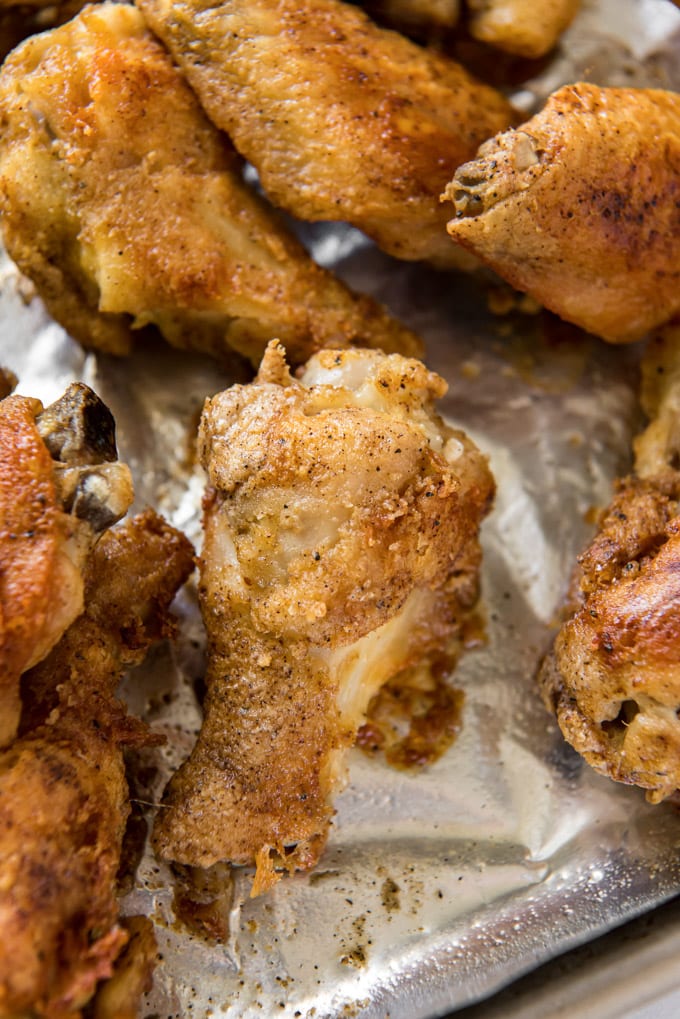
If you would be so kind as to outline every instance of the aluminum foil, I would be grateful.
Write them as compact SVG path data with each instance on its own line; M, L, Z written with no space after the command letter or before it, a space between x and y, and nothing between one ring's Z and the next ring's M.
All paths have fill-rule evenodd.
M488 452L499 489L494 511L483 527L485 644L463 655L454 682L465 691L463 730L440 761L419 774L392 770L382 760L351 751L349 784L337 799L337 813L326 851L315 872L284 879L267 896L249 900L250 871L235 871L228 939L212 945L190 933L174 916L172 874L146 850L123 909L153 916L162 958L141 1015L162 1017L351 1016L426 1019L468 1004L539 964L680 892L680 817L668 804L650 808L639 790L617 786L592 772L566 744L540 702L533 675L550 639L576 554L592 533L593 508L609 501L612 479L628 469L630 437L639 425L636 398L638 348L610 348L543 314L494 315L488 310L489 284L389 260L349 227L316 225L303 233L315 257L357 287L382 299L427 341L427 361L451 386L440 411ZM194 457L195 428L203 399L232 382L211 362L149 341L125 361L83 353L47 315L10 263L0 275L0 361L18 373L20 392L50 401L74 378L95 387L117 417L119 449L135 476L137 508L151 503L200 543L199 510L203 479ZM554 62L516 95L528 110L560 83L581 78L607 83L680 87L680 12L663 0L600 0L586 4ZM182 626L177 646L160 646L123 684L129 704L169 738L165 748L148 752L134 790L135 815L150 822L170 771L188 754L201 719L194 686L204 671L204 637L191 586L177 601Z

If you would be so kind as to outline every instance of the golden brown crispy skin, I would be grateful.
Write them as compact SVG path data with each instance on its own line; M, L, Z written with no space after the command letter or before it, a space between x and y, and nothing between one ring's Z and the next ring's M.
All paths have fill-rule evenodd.
M20 711L19 680L21 673L44 657L83 608L83 566L100 532L125 514L133 496L128 468L119 463L102 463L115 457L112 420L108 411L86 386L73 385L61 399L44 411L39 401L12 395L0 402L0 746L6 746L16 734ZM93 437L102 439L98 450L89 442Z
M539 676L545 703L555 714L566 738L594 768L618 781L642 786L651 801L659 801L680 787L680 474L678 470L677 411L680 388L680 328L669 328L650 345L643 367L643 402L653 421L636 442L636 475L620 482L614 499L603 515L597 536L579 560L571 616L562 627Z
M545 703L556 715L564 736L594 768L616 780L645 787L651 800L658 801L680 788L680 661L678 653L680 638L680 514L678 482L669 491L635 478L622 483L601 524L600 533L579 561L580 605L558 634L552 655L544 663L540 678Z
M562 33L572 21L580 5L580 0L468 0L470 33L481 41L511 53L530 58L538 58L549 52L555 45Z
M553 94L542 111L518 129L498 136L481 147L477 159L460 168L445 193L458 212L447 228L453 239L474 253L518 289L524 291L558 315L612 342L630 342L670 319L680 311L680 95L659 90L605 89L586 84L568 86Z
M51 313L84 345L119 354L130 351L134 328L154 324L172 344L224 357L234 349L258 364L267 341L277 335L285 345L297 363L321 347L360 344L411 353L420 352L421 342L369 298L354 295L327 271L317 267L268 206L241 180L241 163L227 140L211 125L166 52L146 29L141 14L131 6L107 3L87 9L65 26L27 41L7 59L0 77L0 203L6 247L21 269L35 282Z
M2 523L0 544L0 745L6 745L15 735L20 710L19 676L29 662L35 644L42 643L42 635L50 623L49 610L55 593L53 579L60 548L68 536L68 523L57 507L52 460L35 426L36 404L22 397L9 397L0 403L0 519ZM70 597L63 600L67 625L82 607L82 588L74 581Z
M371 23L361 10L336 0L228 0L138 0L147 20L175 57L211 119L231 136L238 150L257 167L264 188L274 202L304 220L344 220L364 231L389 253L405 259L432 259L446 266L457 262L456 253L445 245L445 211L439 205L439 194L456 167L472 156L481 141L514 122L513 109L498 92L473 80L458 64Z
M10 1017L29 1009L49 1019L77 1016L101 978L107 977L127 937L117 922L116 879L128 807L128 793L122 757L122 744L142 744L150 738L143 724L128 716L113 694L124 669L141 661L150 643L173 630L167 614L173 595L192 568L192 551L188 541L149 510L101 538L89 564L86 588L86 610L32 675L39 687L45 688L50 678L58 703L45 722L23 736L0 756L0 946L0 1017Z
M200 433L202 458L209 475L200 592L210 646L204 723L192 756L171 781L155 829L155 845L161 855L189 865L206 867L219 860L258 864L254 894L274 880L274 862L304 869L315 864L326 840L332 809L330 798L341 774L341 751L353 742L371 696L385 680L431 651L440 650L460 626L462 610L475 600L480 554L478 527L490 504L494 485L485 459L463 433L449 429L433 411L433 399L443 394L446 384L417 361L365 351L322 352L310 361L298 382L290 377L281 348L270 344L254 384L234 387L206 402Z

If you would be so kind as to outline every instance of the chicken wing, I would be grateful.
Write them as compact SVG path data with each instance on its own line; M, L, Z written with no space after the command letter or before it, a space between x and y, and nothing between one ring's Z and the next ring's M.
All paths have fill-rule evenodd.
M456 252L446 247L445 214L437 198L455 168L471 156L481 141L514 122L513 108L497 91L474 80L458 64L371 23L362 11L336 0L239 0L138 0L148 22L173 54L212 120L230 135L239 151L257 168L264 188L274 202L304 220L345 220L362 230L387 252L404 259L431 259L446 266L457 262Z
M412 353L421 351L420 341L368 297L354 295L328 272L317 266L264 202L242 181L240 161L228 142L209 122L166 52L149 33L139 12L129 5L106 3L86 9L69 24L27 41L6 60L0 78L0 203L4 236L10 255L35 283L49 310L83 345L119 354L130 351L134 329L153 323L170 343L224 357L232 348L258 364L266 344L274 335L284 342L293 361L302 361L321 346L347 346L353 343Z
M44 410L39 401L9 395L0 404L0 747L8 744L16 733L20 710L19 675L44 657L83 608L83 567L99 534L125 514L133 498L129 469L116 461L114 426L110 412L87 386L75 384L57 402Z
M544 109L520 128L500 135L482 146L476 160L460 167L445 194L456 206L456 217L448 225L450 235L511 283L565 319L612 342L630 342L665 322L680 312L680 95L659 90L600 88L586 83L562 88L550 97Z
M432 409L433 400L444 393L446 384L417 361L365 351L322 352L310 360L298 382L290 377L281 347L271 344L253 385L234 387L206 402L200 432L201 457L208 472L200 593L210 643L204 723L192 756L171 781L155 826L154 843L161 856L202 868L221 860L258 865L253 895L275 880L274 865L305 869L315 863L325 843L332 812L330 798L342 775L342 751L353 742L371 696L393 674L447 643L476 597L480 551L478 530L495 488L485 459L465 435L446 426Z
M651 345L645 364L643 398L653 421L636 443L635 475L619 483L615 498L604 514L597 536L579 560L572 614L561 629L539 677L546 706L555 713L564 736L596 770L618 781L641 786L656 803L680 788L680 492L678 409L680 398L680 329L669 329Z
M530 58L537 58L545 55L554 47L560 36L572 21L580 5L580 0L468 0L470 33L481 41L511 53Z
M53 1019L78 1016L101 978L111 975L112 965L128 937L119 924L115 889L124 829L129 808L122 745L141 745L152 739L143 724L128 715L113 695L124 669L141 662L150 643L173 632L167 611L175 592L193 567L192 550L187 540L149 510L102 537L88 567L85 610L43 662L27 678L43 689L51 683L57 702L46 721L20 738L0 758L0 1017L13 1017L26 1011Z

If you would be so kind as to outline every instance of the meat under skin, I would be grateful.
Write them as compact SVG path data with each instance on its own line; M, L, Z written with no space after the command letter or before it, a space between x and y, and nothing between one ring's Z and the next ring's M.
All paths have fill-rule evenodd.
M583 83L564 87L550 97L542 111L515 130L501 134L481 147L477 159L460 167L444 194L455 205L457 214L447 227L450 235L510 283L568 321L613 343L633 342L674 317L680 310L680 95L660 90L605 88Z
M125 669L140 662L152 642L173 632L167 610L175 592L192 568L192 549L186 539L149 511L105 535L99 543L88 566L85 610L42 663L26 676L28 689L52 690L55 702L47 716L0 755L0 946L0 1016L9 1019L27 1011L47 1019L74 1019L92 995L98 981L109 976L128 935L118 923L116 880L129 802L122 746L148 743L151 735L114 698L115 688Z
M257 365L267 342L275 335L285 344L293 363L303 361L321 347L360 344L419 354L421 342L371 298L353 294L330 273L315 264L269 206L242 180L241 163L229 141L212 126L166 51L148 31L141 14L132 5L105 3L87 8L66 25L26 41L7 60L0 75L0 206L6 247L22 271L33 280L52 315L84 346L118 354L128 353L135 341L135 330L151 323L176 347L199 350L225 359L235 350Z
M0 747L8 745L16 734L20 712L20 674L45 657L83 608L83 567L101 529L123 516L132 500L132 486L127 466L111 462L97 469L102 459L112 460L116 452L85 449L79 443L88 441L74 422L61 422L59 411L50 418L52 407L45 410L39 401L10 394L0 404ZM65 502L88 485L88 477L98 485L88 507L69 505ZM53 441L50 432L62 428L63 438L71 431L69 451L52 455L47 445ZM63 407L68 394L52 406ZM88 389L74 385L70 390Z
M636 442L635 474L619 482L613 501L604 513L595 539L579 559L570 616L562 626L539 676L545 704L556 716L564 736L596 770L620 782L641 786L654 803L680 789L680 581L680 473L676 470L679 451L677 406L680 395L680 329L670 327L650 345L643 367L643 403L652 421Z
M202 458L209 477L199 592L210 645L204 723L191 758L171 780L155 825L154 842L161 856L202 868L221 860L258 865L254 894L274 881L273 863L304 869L316 863L325 842L332 813L331 796L342 775L340 754L353 742L371 697L389 677L447 643L476 597L480 551L478 530L495 488L485 459L465 436L443 424L431 407L446 385L417 361L370 352L322 352L308 363L299 382L290 377L281 348L271 344L253 385L234 387L206 402L200 432Z
M263 187L273 202L303 220L343 220L362 230L388 253L402 259L430 259L441 265L458 265L463 254L446 246L445 211L439 205L439 195L456 167L471 157L484 139L515 122L514 110L499 92L474 80L455 62L414 44L397 33L375 26L362 11L338 0L313 0L302 5L290 0L138 0L148 22L169 49L214 123L229 134L238 150L257 168Z
M479 40L502 50L528 58L538 58L544 56L554 47L562 33L572 21L580 5L580 0L468 0L470 33Z

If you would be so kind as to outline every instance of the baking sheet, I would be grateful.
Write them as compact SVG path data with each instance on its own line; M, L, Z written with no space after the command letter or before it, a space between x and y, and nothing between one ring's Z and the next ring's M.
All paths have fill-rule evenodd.
M211 947L176 922L171 873L146 851L124 911L148 913L156 924L162 959L142 1016L354 1016L426 1019L472 1002L543 961L680 892L680 816L669 806L649 807L640 791L614 785L588 770L564 742L539 700L533 676L546 647L576 554L592 532L592 508L608 502L613 477L627 470L630 438L638 423L635 397L638 348L610 348L543 314L493 315L488 309L488 284L389 260L348 227L321 225L302 231L314 255L355 286L384 300L427 341L427 364L445 376L451 389L439 408L450 421L467 430L489 456L499 486L495 509L483 528L485 644L463 656L453 681L465 691L463 731L447 754L424 773L405 773L352 750L349 785L337 800L337 814L326 851L315 873L282 880L266 897L248 900L251 874L236 869L229 939ZM127 361L83 353L47 316L8 262L0 278L0 360L19 374L19 391L50 401L74 378L91 383L115 413L121 455L133 468L138 507L153 503L198 543L202 475L193 458L193 435L203 399L231 382L213 363L149 341ZM680 13L663 0L602 0L588 4L567 37L566 52L517 95L526 106L567 79L679 86ZM169 738L165 749L146 751L134 792L136 816L151 818L170 770L188 753L201 719L194 687L203 672L203 634L191 588L178 601L183 625L177 647L161 647L124 683L127 699Z

